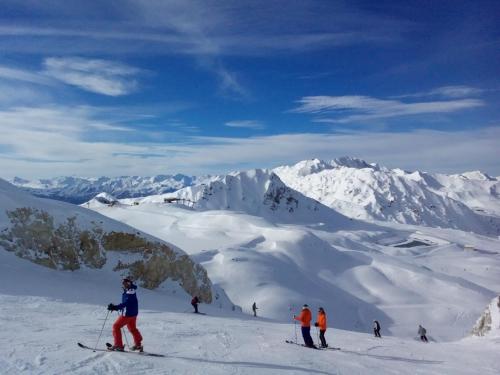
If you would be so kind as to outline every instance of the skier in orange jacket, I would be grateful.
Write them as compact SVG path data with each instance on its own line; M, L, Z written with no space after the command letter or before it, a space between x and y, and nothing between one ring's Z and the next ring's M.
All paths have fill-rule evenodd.
M312 315L310 310L309 309L307 304L304 304L300 316L295 316L294 314L294 319L301 322L301 327L302 335L304 340L305 346L310 347L315 347L314 343L310 334L310 323L312 319Z
M317 316L317 320L315 324L315 327L319 327L320 333L319 338L320 336L321 343L321 347L326 348L329 346L326 342L325 338L325 334L327 327L327 321L325 312L323 308L319 307L318 315Z

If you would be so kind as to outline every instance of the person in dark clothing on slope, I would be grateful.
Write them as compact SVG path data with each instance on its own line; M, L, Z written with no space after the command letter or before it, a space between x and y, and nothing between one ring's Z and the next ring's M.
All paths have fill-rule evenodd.
M195 311L193 312L198 313L199 313L198 309L199 299L197 296L195 296L192 298L191 305L194 307Z
M256 305L256 302L254 302L252 306L252 310L255 318L257 316L256 313L257 309L258 309Z
M115 305L111 303L107 306L109 311L121 311L122 313L115 322L112 329L114 340L114 345L109 348L109 350L119 351L123 351L124 347L122 339L121 329L126 325L133 337L134 341L134 345L129 349L143 352L142 339L142 335L136 327L136 323L138 312L138 302L136 294L137 287L130 278L123 278L122 283L123 290L122 297L122 303Z
M426 342L428 342L428 340L426 336L426 330L423 326L419 325L418 334L420 337L421 341Z
M376 320L374 320L373 323L373 328L375 337L377 337L381 338L380 331L381 328L379 322Z
M309 309L307 304L304 304L300 315L298 316L293 316L294 319L301 322L301 329L304 342L305 346L315 348L315 347L314 343L310 334L310 324L312 317L311 311Z

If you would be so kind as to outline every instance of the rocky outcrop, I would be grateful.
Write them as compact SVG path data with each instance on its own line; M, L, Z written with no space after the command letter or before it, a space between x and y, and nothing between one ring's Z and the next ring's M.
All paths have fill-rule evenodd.
M108 251L113 251L139 253L142 259L128 262L124 262L120 260L114 269L119 270L127 269L129 274L136 280L140 280L142 286L149 289L154 289L167 279L178 281L183 288L191 295L197 295L202 302L208 303L212 302L211 283L204 268L192 261L190 257L184 254L180 254L170 247L162 243L149 241L136 234L117 232L111 232L103 236L103 246Z
M11 223L10 228L6 228L0 235L0 243L6 250L11 251L21 257L54 269L73 270L79 269L83 265L92 268L100 268L106 263L106 257L101 243L102 229L97 225L89 230L82 230L77 227L76 217L68 217L64 223L56 225L52 216L45 211L28 207L25 207L6 212Z
M484 336L492 334L500 334L500 295L499 297L494 298L483 313L474 326L471 332L472 335L479 336Z
M205 269L191 260L187 255L163 242L148 239L139 232L135 233L114 231L106 232L99 223L91 222L91 228L80 228L76 216L70 217L60 224L45 210L27 207L6 211L11 224L0 233L0 246L20 257L50 268L65 270L77 270L83 266L100 269L109 261L107 254L113 253L121 255L111 266L114 270L132 276L143 288L154 289L168 279L178 281L187 293L198 296L202 302L208 303L212 302L212 286Z

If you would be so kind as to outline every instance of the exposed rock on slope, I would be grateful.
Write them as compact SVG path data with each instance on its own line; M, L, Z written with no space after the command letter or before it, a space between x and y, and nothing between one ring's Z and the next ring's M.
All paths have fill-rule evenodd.
M47 267L64 270L76 270L82 267L101 269L106 265L123 274L131 275L145 288L154 289L167 280L177 281L189 295L198 295L203 302L211 303L212 299L212 285L204 268L194 262L186 254L176 247L93 212L65 203L39 199L22 192L0 179L0 247L21 257ZM111 252L117 256L111 257Z
M477 336L500 336L500 295L492 300L484 312L478 320L472 330L471 334Z

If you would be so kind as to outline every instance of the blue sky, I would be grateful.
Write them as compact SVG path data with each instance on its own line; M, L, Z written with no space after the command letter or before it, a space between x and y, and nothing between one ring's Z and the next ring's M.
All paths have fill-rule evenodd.
M308 158L331 159L345 154L392 167L450 173L476 169L500 176L500 30L498 1L162 1L0 1L0 165L1 177L19 176L29 178L67 175L92 176L223 173L233 170L289 164Z

